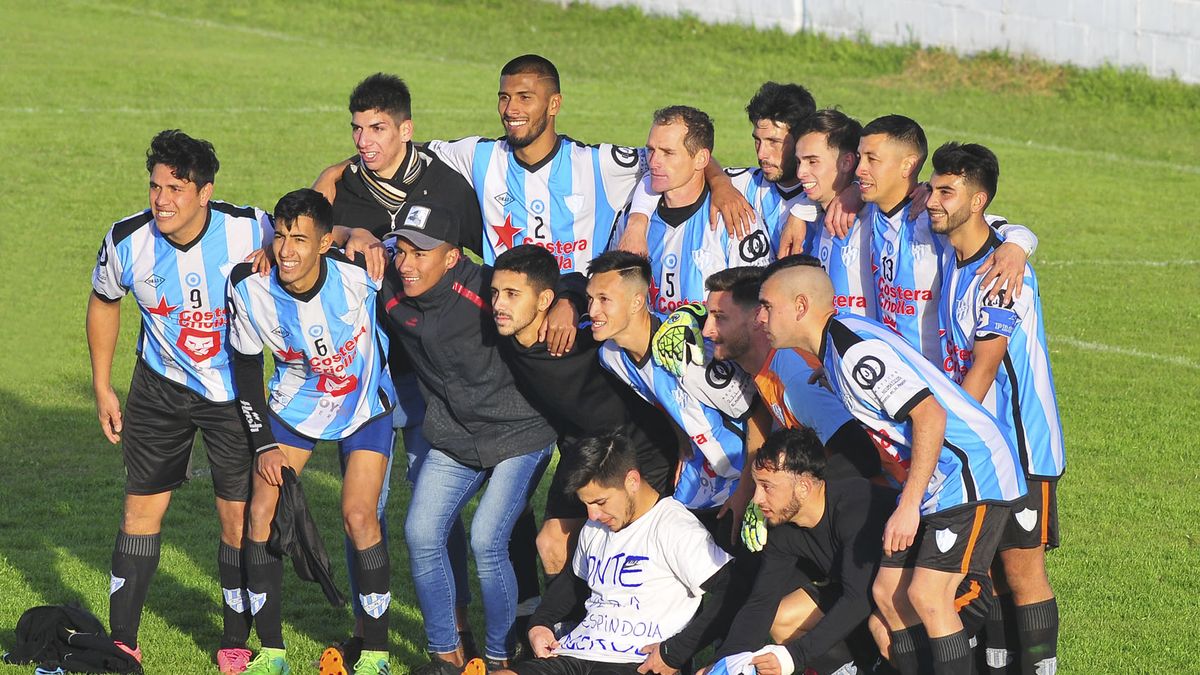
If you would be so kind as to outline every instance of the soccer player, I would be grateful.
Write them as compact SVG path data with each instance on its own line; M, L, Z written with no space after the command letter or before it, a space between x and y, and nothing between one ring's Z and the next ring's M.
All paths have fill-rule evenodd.
M923 211L913 222L907 216L910 198L927 155L927 144L924 132L914 120L900 115L887 115L874 120L863 128L859 144L859 161L856 172L866 204L859 216L872 233L871 261L877 300L877 319L912 344L933 364L941 363L937 311L941 282L940 256L946 245L944 239L930 231L928 213ZM1008 288L1018 289L1026 262L1036 246L1036 239L1028 229L997 219L996 224L1007 241L992 255L993 269L986 281L996 274Z
M736 615L729 634L716 653L716 659L746 651L760 652L752 662L761 673L813 673L823 675L869 670L877 655L866 625L871 612L871 588L881 557L880 543L885 524L895 508L896 490L873 484L860 477L830 479L826 474L825 450L812 428L780 430L769 436L753 462L754 498L770 528L761 566L748 599ZM762 637L769 634L772 640L764 651Z
M669 314L684 305L705 300L704 280L713 273L734 266L764 266L773 259L769 234L762 217L758 218L747 235L739 239L732 236L723 227L709 228L706 220L710 193L703 173L710 162L714 131L711 119L702 111L686 106L671 106L655 111L647 142L651 191L663 195L650 220L647 238L652 275L651 310L661 314Z
M829 386L855 417L887 442L909 470L895 512L889 519L883 534L884 556L873 589L876 604L890 632L890 660L905 674L918 672L917 651L926 641L917 625L923 625L936 673L968 673L972 666L972 647L955 607L956 591L968 573L987 574L1008 512L1008 503L1024 496L1026 487L1012 436L981 406L904 340L877 322L852 315L834 315L832 283L819 267L784 263L768 270L759 296L767 333L776 348L797 347L820 357Z
M735 548L731 528L717 526L730 513L738 526L752 490L743 482L740 492L738 487L749 449L756 449L765 435L765 412L755 401L755 391L750 377L736 365L711 358L712 343L705 343L706 366L690 362L681 376L675 376L651 359L651 339L663 319L649 310L646 297L650 287L650 263L643 257L623 251L610 251L598 257L590 264L587 291L593 338L603 344L600 351L602 364L646 400L664 410L687 439L681 439L682 456L673 496L699 516L726 550Z
M1045 551L1058 545L1056 485L1065 468L1065 453L1036 277L1027 264L1021 297L1011 298L1005 288L990 298L975 272L984 257L1002 244L982 215L997 191L999 162L991 151L981 145L948 143L934 152L929 209L932 231L945 235L951 247L945 252L940 314L945 372L1014 433L1028 489L1025 500L1014 504L999 543L999 564L993 572L1000 601L993 604L986 631L987 663L1000 673L1016 660L1022 673L1053 672L1056 666L1058 607L1045 570ZM1005 645L1005 624L1016 627L1019 645Z
M677 455L677 439L666 416L640 397L599 363L598 352L601 344L593 339L589 330L582 330L570 350L558 357L551 355L544 340L537 339L560 283L572 280L586 281L576 273L561 278L555 257L543 247L525 243L498 255L491 282L492 311L500 337L498 344L502 355L512 371L518 387L557 431L560 457L567 458L584 439L619 429L636 452L641 476L658 494L669 494L673 485ZM561 458L547 497L544 520L536 543L549 586L569 561L571 543L586 519L586 509L573 493L563 488L568 462ZM582 301L583 285L571 297ZM586 307L579 307L579 315L586 313Z
M149 180L149 208L114 224L99 247L87 312L87 333L98 416L104 436L114 444L122 441L126 478L124 511L112 558L109 617L110 633L119 646L141 662L138 628L145 597L159 562L161 524L173 491L187 480L190 454L197 429L202 432L209 459L221 532L217 555L224 627L217 659L222 672L239 672L251 655L244 645L251 625L244 592L241 545L252 458L237 409L231 369L225 344L227 308L224 290L230 268L259 249L272 230L269 216L260 210L213 200L214 178L220 165L211 144L174 129L156 134L145 157ZM124 415L110 379L120 321L120 300L131 291L142 316L136 363Z
M676 500L664 498L640 476L637 453L626 438L615 434L585 439L568 461L565 485L586 505L588 520L580 535L570 571L557 578L532 618L529 638L537 658L517 664L508 672L520 675L614 675L648 673L666 675L679 672L698 650L723 633L738 595L732 561L695 517ZM559 640L552 627L580 607L587 609L585 618Z
M346 532L355 546L354 569L358 587L356 602L363 607L361 656L354 667L355 675L388 674L388 610L390 603L390 560L378 517L377 507L392 449L391 409L395 396L386 360L388 341L377 322L378 283L369 276L362 261L356 264L331 251L332 207L319 192L304 188L284 195L273 210L276 224L273 248L276 270L268 276L254 275L251 263L242 263L231 272L228 291L232 317L230 331L239 401L256 455L246 552L249 605L263 647L245 671L252 675L289 673L281 624L283 560L267 546L286 466L300 474L318 440L337 441L344 463L342 511ZM269 408L262 387L262 354L265 346L272 352L275 368L269 387Z
M417 671L432 674L461 672L465 657L453 614L459 602L451 572L456 552L447 550L447 540L454 522L486 481L469 534L480 582L486 623L485 656L490 668L501 667L513 656L517 587L508 546L515 521L524 511L549 459L557 434L520 393L497 348L498 337L489 302L491 269L470 262L453 242L459 241L460 223L449 209L413 204L396 231L396 255L384 278L386 325L393 338L400 340L412 360L427 407L424 432L432 446L416 478L405 527L417 598L422 612L431 662Z

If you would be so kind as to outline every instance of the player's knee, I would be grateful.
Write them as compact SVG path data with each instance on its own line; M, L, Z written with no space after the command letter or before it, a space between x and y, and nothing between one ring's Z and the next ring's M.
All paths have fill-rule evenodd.
M925 582L915 577L913 581L908 587L905 595L908 602L914 610L922 619L946 610L953 612L953 590L947 590L942 584Z
M343 507L343 521L346 534L357 542L362 537L372 535L378 532L380 528L375 505L366 505L356 504Z
M881 578L877 578L872 587L872 593L875 604L879 611L886 617L892 617L896 616L897 612L895 599L897 590L894 585L885 581Z

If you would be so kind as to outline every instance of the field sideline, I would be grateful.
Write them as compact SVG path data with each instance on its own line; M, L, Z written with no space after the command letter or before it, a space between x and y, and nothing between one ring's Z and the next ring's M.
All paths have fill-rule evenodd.
M964 62L943 54L645 17L636 12L513 1L182 3L0 0L0 252L0 467L0 646L10 646L16 619L29 606L77 599L106 619L109 557L120 515L121 451L106 442L96 425L82 321L97 247L110 222L146 207L144 151L154 132L176 127L213 142L222 161L215 197L270 209L281 194L311 182L321 168L353 152L345 104L352 86L378 70L399 73L412 87L418 139L501 134L494 100L499 67L512 56L533 51L551 58L562 72L564 101L558 131L588 142L643 143L654 108L681 102L707 110L716 120L716 156L726 167L754 164L745 102L765 79L804 83L822 107L836 105L864 122L885 113L905 113L924 124L932 148L950 139L985 143L1000 156L1000 189L991 211L1032 227L1041 242L1034 260L1042 292L1070 465L1059 492L1063 547L1048 558L1062 613L1060 661L1063 673L1196 672L1200 631L1200 345L1200 89L1107 71L1089 75L988 58ZM220 633L216 514L201 452L192 484L178 492L164 528L162 563L149 595L141 636L148 673L216 672L209 662ZM330 609L316 588L287 573L284 618L291 665L299 671L350 628L349 610ZM393 662L400 673L424 661L423 638L400 531L408 492L398 474L392 482ZM304 481L342 579L336 462L322 445ZM137 313L128 301L112 380L123 400L132 368ZM0 665L0 674L30 670Z

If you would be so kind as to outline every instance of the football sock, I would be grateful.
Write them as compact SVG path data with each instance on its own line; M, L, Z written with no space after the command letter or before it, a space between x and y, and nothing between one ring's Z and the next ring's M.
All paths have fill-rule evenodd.
M939 638L930 638L929 642L933 660L933 672L937 675L970 675L974 672L973 665L973 654L967 633L964 629L955 633Z
M364 610L363 623L363 650L368 651L386 651L388 647L388 609L391 601L390 586L390 559L386 544L382 541L366 549L356 551L355 560L355 570L359 585L359 595L358 600Z
M1046 672L1054 672L1056 665L1056 649L1059 621L1057 603L1055 597L1042 602L1016 607L1016 622L1020 638L1020 654L1022 673Z
M251 615L247 605L246 582L242 564L242 551L231 546L222 541L218 549L218 572L222 593L223 634L220 643L220 648L244 648L251 628Z
M932 672L932 661L929 649L929 640L923 625L918 624L914 626L890 633L891 639L891 662L904 675L918 675Z
M133 648L137 648L137 637L141 614L149 586L158 566L160 554L160 535L129 535L119 530L116 540L111 563L109 620L111 638Z
M994 598L989 611L978 652L981 671L990 675L1007 675L1016 661L1019 639L1016 626L1016 608L1011 593Z
M283 570L282 559L269 550L266 542L258 542L246 541L244 548L246 559L247 595L249 610L262 646L268 648L285 649L282 636L281 615L281 593Z

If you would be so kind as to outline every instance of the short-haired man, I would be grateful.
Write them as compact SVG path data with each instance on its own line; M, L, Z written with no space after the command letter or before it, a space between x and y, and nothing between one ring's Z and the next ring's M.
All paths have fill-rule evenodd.
M306 188L285 194L275 206L274 271L266 276L254 275L251 263L240 263L231 274L228 291L231 310L230 344L233 349L238 396L254 448L256 462L246 547L249 604L263 649L245 671L252 675L276 675L289 672L282 634L282 559L267 546L286 466L300 474L318 441L337 441L344 465L342 513L346 531L355 547L353 571L357 582L357 603L363 606L362 651L353 671L358 675L388 673L388 610L390 603L390 561L376 509L392 451L391 407L396 396L387 367L388 340L377 322L376 300L380 284L369 276L360 257L357 264L331 251L332 208L320 193ZM272 352L275 369L269 387L269 408L262 387L264 346Z
M458 674L465 662L462 642L456 629L455 609L459 602L451 572L457 552L446 550L451 527L472 497L484 487L469 534L482 592L486 626L485 655L494 667L503 665L513 656L513 626L518 600L513 566L507 548L514 524L525 508L547 464L557 434L520 393L497 348L498 338L489 302L491 269L473 263L457 248L459 222L451 211L431 205L413 207L396 231L394 263L386 269L383 292L389 335L401 342L413 363L427 407L424 432L432 446L416 478L405 527L416 593L423 616L430 662L418 672Z
M491 280L491 307L500 338L497 343L520 389L557 431L560 457L567 458L583 439L619 430L635 450L642 479L661 494L670 494L677 457L677 442L668 419L602 366L598 357L600 346L588 330L582 330L569 350L560 356L551 355L544 340L538 338L559 285L569 280L585 281L578 273L562 277L554 255L539 245L523 244L498 255ZM543 525L536 540L548 587L569 561L569 545L586 519L586 509L573 493L562 487L568 462L561 459L547 498ZM582 302L582 284L569 296ZM580 306L579 315L585 314L587 308Z
M1058 607L1045 570L1045 550L1059 546L1056 487L1065 467L1064 443L1045 335L1038 284L1032 268L1025 266L1024 293L1013 299L1004 288L990 298L975 272L987 254L1000 246L1000 240L982 215L996 194L1000 166L995 155L983 145L949 143L934 152L929 209L932 231L946 236L950 246L945 253L940 314L945 372L1014 432L1028 488L1025 500L1014 504L999 544L999 563L992 572L1000 601L993 604L986 633L987 664L1000 672L1016 660L1022 672L1052 672L1056 666ZM1005 645L1005 624L1016 629L1018 645Z
M219 163L211 144L174 129L156 134L145 157L149 178L149 208L114 224L99 247L87 312L87 335L100 428L111 443L122 442L126 470L124 514L112 557L109 620L112 638L138 661L142 658L137 636L144 599L159 562L161 524L173 491L187 481L190 456L197 428L202 432L209 459L221 532L218 553L224 630L217 659L222 672L240 672L251 655L244 645L250 628L240 551L252 457L237 409L229 353L225 347L227 312L225 292L229 269L259 249L272 230L269 215L250 207L238 207L211 199ZM120 299L132 291L141 315L138 355L124 416L109 378L120 325Z
M984 574L991 564L1008 509L1008 503L1025 495L1025 483L1013 439L994 417L904 340L877 322L854 315L834 315L832 283L818 267L799 265L769 269L759 295L767 332L775 348L794 347L814 353L821 359L829 386L856 418L886 440L908 471L896 509L885 527L883 538L884 557L874 585L874 598L890 633L890 659L905 674L918 672L917 651L926 640L913 628L923 623L936 672L971 672L972 652L968 634L955 610L956 591L968 573Z
M914 221L907 218L910 198L928 151L925 133L916 121L900 115L888 115L873 120L862 129L859 145L859 161L856 172L866 204L859 215L864 225L872 230L871 262L877 299L875 318L911 343L933 364L941 363L937 313L941 282L941 255L946 245L944 239L930 231L928 213L923 211ZM998 274L1002 283L1013 289L1019 288L1026 261L1036 247L1037 240L1027 228L996 219L995 223L1007 240L992 256L993 270L987 280Z
M769 436L753 462L755 501L766 520L770 533L764 550L762 564L749 597L735 617L729 634L716 653L717 659L747 651L759 652L751 662L761 673L813 673L823 675L869 670L877 655L866 625L872 610L871 589L881 556L880 544L885 524L895 508L896 490L855 477L838 480L826 477L825 450L812 428L780 430ZM762 637L769 634L772 641L763 649Z
M568 461L565 485L586 505L588 520L580 535L570 571L559 576L532 617L529 638L537 658L517 664L511 671L521 675L676 674L701 648L723 633L732 611L733 562L691 512L676 500L662 497L640 474L635 448L620 434L585 439ZM586 617L561 639L556 637L552 627L579 607L586 608Z
M756 400L752 378L734 364L711 358L712 343L705 343L705 366L690 362L678 377L651 359L651 338L663 319L650 311L647 302L650 280L650 263L643 257L623 251L610 251L597 257L588 268L590 276L587 291L593 338L604 345L600 349L602 364L646 400L662 408L687 439L681 439L682 460L673 496L698 514L726 549L733 550L732 528L716 526L732 510L733 522L740 524L743 511L750 498L750 490L745 484L738 490L749 449L757 448L770 421Z
M764 266L773 259L769 232L761 216L752 226L748 234L740 239L734 237L722 227L709 228L706 213L710 195L704 173L711 160L714 136L713 120L705 113L692 107L676 105L656 110L647 141L650 189L662 197L650 218L647 237L651 270L651 310L667 315L683 305L704 300L704 280L712 273L735 266Z

